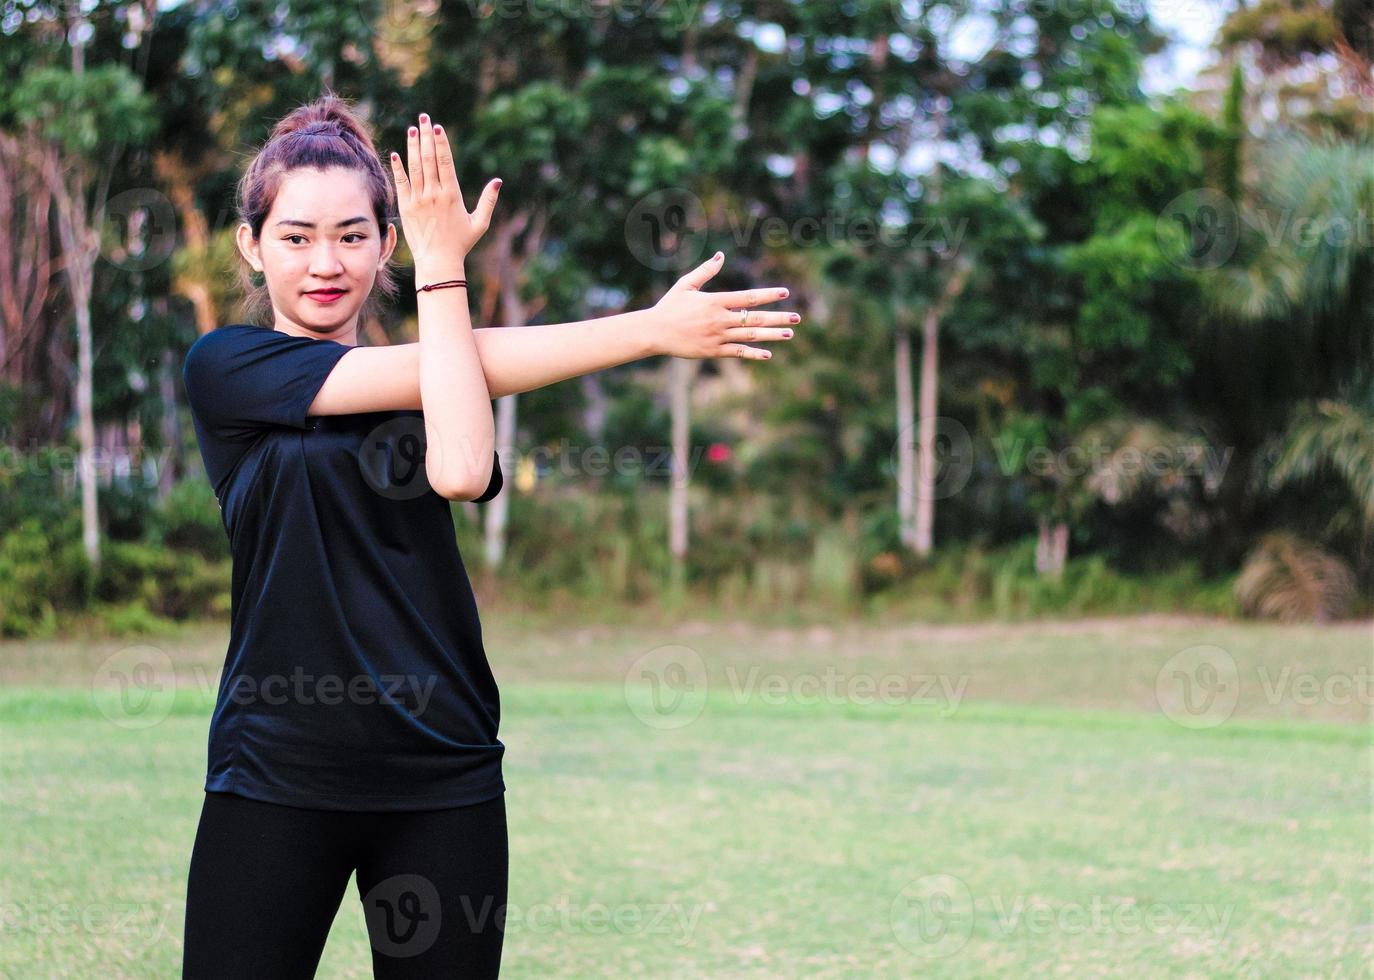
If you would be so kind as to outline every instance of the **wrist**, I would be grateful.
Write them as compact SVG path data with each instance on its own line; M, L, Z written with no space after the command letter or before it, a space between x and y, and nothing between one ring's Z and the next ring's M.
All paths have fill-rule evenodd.
M641 357L655 356L667 353L664 334L660 321L653 308L631 311L627 316L631 318L633 332L642 339Z
M415 269L415 287L418 293L421 287L434 283L467 278L465 263L460 261L428 264L416 264Z

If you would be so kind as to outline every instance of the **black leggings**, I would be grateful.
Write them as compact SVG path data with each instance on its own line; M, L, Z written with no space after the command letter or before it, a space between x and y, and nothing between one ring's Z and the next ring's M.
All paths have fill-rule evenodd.
M233 794L206 792L191 859L186 902L183 978L253 978L257 980L303 980L314 976L330 928L354 871L367 922L374 978L485 978L499 975L508 879L508 844L504 795L471 806L416 812L352 812L306 809L257 801Z

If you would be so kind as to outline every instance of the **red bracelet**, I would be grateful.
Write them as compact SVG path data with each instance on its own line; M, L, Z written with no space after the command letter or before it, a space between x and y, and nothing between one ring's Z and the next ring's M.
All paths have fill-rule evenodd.
M468 282L464 279L459 279L436 283L418 287L418 291L428 291L436 289L458 286L466 287Z

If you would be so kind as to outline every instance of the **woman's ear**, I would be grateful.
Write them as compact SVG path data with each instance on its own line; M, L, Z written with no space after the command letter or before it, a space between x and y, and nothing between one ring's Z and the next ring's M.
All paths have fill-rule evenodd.
M398 237L394 223L388 222L383 239L382 249L379 259L379 269L387 264L396 249L398 242Z
M260 243L253 238L251 227L246 222L240 224L236 232L236 244L241 254L255 272L260 273L264 272L260 254Z

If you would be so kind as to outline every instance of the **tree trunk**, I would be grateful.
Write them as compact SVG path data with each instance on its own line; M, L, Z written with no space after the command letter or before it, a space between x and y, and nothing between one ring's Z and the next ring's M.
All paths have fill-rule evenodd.
M904 547L916 549L915 504L917 494L915 438L915 404L912 380L911 335L905 326L899 324L896 335L895 356L896 426L898 435L897 478L899 525L899 538Z
M935 497L935 442L938 401L938 336L942 305L933 295L923 317L923 347L920 382L919 456L916 486L915 551L918 556L925 557L932 553ZM937 207L941 194L941 164L937 153L927 191L927 199L931 208ZM945 140L946 126L943 110L936 109L935 118L935 143L937 152ZM937 263L939 259L932 253L928 253L928 262Z
M923 325L923 347L920 382L919 459L916 476L915 551L920 557L928 556L933 549L933 533L936 473L935 444L938 403L938 336L940 321L940 307L933 302L926 310Z
M672 435L671 472L672 477L669 493L669 539L671 562L670 596L675 601L683 595L686 583L685 562L689 541L689 499L690 477L688 461L690 457L690 383L696 372L696 361L674 357L670 363L670 391Z
M521 211L499 228L491 238L490 252L485 256L489 280L485 288L499 291L503 327L517 327L526 325L530 312L520 295L519 272L523 264L533 259L542 247L548 215ZM503 488L486 506L484 532L484 553L486 568L497 570L504 560L510 496L514 486L515 467L508 465L517 434L517 393L497 398L495 422L495 441L498 452L507 449L508 459ZM483 298L484 312L490 309L489 303L494 294L486 293ZM520 246L516 248L516 239L527 230Z
M486 504L484 530L485 564L488 569L498 569L504 560L511 489L514 483L514 470L510 469L509 476L503 472L504 479L501 491ZM517 394L509 394L498 399L495 423L495 436L498 449L514 446L517 423Z
M67 175L57 170L57 158L51 155L48 181L57 204L57 223L76 323L78 356L76 394L80 453L78 469L82 505L83 543L86 556L94 569L100 564L97 493L95 467L95 431L93 417L93 352L90 304L95 253L93 229L88 227L85 196L87 183L85 162L78 161L72 168L72 186L67 186Z
M599 443L604 440L606 419L609 411L609 400L599 373L592 373L581 376L579 382L585 401L585 407L583 413L583 426L592 439Z
M177 475L177 465L180 446L180 429L176 398L176 366L173 352L167 349L162 355L159 370L159 389L161 405L161 437L162 447L158 474L157 497L159 501L165 501L170 493Z
M1067 557L1068 531L1067 522L1059 521L1052 524L1046 517L1040 516L1039 523L1036 556L1036 569L1041 576L1053 579L1061 579Z
M486 567L492 570L499 569L504 559L510 495L513 480L507 479L496 497L486 503L484 529L484 554ZM510 248L512 236L506 235L498 239L499 251L495 258L495 266L498 270L503 326L519 326L525 323L525 311L520 297ZM517 394L513 393L497 398L495 425L495 443L498 451L514 446L517 423Z

